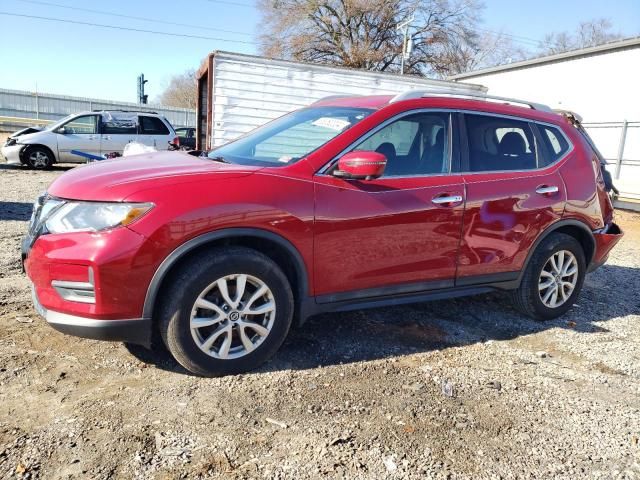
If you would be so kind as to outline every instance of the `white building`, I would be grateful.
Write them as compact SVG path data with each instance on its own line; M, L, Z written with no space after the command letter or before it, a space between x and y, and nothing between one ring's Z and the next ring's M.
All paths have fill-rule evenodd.
M610 164L609 170L617 177L614 182L621 192L621 200L640 201L640 36L606 44L494 67L453 76L449 79L464 82L470 82L487 86L490 94L524 99L546 104L552 107L575 111L581 115L590 134Z

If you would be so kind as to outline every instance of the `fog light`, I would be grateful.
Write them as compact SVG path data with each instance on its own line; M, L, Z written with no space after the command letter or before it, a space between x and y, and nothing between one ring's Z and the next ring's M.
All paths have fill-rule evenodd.
M68 281L60 280L53 280L51 284L57 292L64 300L85 303L90 303L95 304L95 293L93 269L89 266L89 281L87 282Z

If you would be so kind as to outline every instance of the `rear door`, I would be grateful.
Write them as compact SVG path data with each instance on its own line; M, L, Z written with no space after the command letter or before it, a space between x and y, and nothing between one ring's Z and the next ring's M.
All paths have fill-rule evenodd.
M516 278L524 263L530 248L537 237L544 229L562 217L566 199L566 190L558 169L557 157L552 165L547 165L545 152L537 126L525 119L487 114L466 113L458 115L463 140L462 171L466 188L466 206L464 214L462 238L458 264L456 285L460 286L491 282L507 281Z
M172 140L170 130L160 118L151 116L141 115L139 117L139 126L138 141L144 144L155 148L158 150L168 150L168 143Z
M99 122L98 115L91 114L75 117L63 125L57 131L57 137L59 162L85 163L87 158L70 153L74 150L95 155L100 155L101 142L99 131Z
M356 143L350 150L371 150L383 153L387 158L387 167L383 177L368 181L350 180L333 176L330 169L315 176L316 206L315 217L314 264L316 293L319 303L412 292L453 286L463 211L464 186L461 174L449 174L451 165L456 159L457 149L452 149L451 117L448 112L422 111L409 113L388 121Z

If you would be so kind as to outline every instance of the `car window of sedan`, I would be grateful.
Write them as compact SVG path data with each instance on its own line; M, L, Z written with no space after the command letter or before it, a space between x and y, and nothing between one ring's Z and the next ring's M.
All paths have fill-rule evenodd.
M353 151L374 151L384 154L387 159L387 164L383 177L406 176L415 176L448 173L450 164L449 119L449 113L443 112L425 112L408 115L390 123L358 144Z

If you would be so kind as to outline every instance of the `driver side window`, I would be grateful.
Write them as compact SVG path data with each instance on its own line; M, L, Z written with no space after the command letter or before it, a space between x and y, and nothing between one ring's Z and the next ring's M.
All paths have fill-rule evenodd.
M387 159L387 163L383 177L414 176L447 173L450 168L449 113L439 112L410 114L392 122L364 140L352 150L357 151L375 151L384 155Z
M63 125L65 133L72 134L97 134L97 115L87 115L75 118Z

